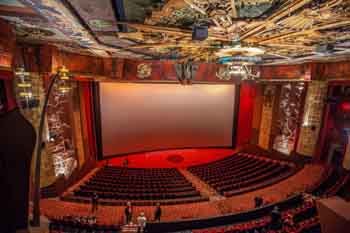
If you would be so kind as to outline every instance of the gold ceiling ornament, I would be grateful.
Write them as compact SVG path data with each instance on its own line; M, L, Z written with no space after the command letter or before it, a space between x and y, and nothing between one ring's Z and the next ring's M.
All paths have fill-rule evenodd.
M137 66L137 77L140 79L146 79L150 77L152 72L152 68L151 63L142 63Z
M236 47L231 47L219 49L215 54L218 57L224 57L237 55L254 56L261 55L265 53L266 52L262 49L257 47L248 47L234 46Z

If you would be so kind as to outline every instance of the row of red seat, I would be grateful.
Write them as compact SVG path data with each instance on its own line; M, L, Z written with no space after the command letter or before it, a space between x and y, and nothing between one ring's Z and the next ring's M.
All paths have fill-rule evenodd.
M243 190L250 186L255 189L259 184L263 185L267 184L269 180L273 181L280 176L281 178L292 172L292 166L287 163L274 160L245 153L239 153L235 155L209 164L200 165L189 168L189 171L205 181L220 193L226 196L230 196L234 194L239 190Z
M193 198L193 200L197 200L201 195L183 175L176 169L171 168L169 169L164 168L160 169L142 169L115 167L104 167L98 171L86 182L73 192L75 196L78 196L87 198L92 196L92 194L96 192L100 198L104 199L127 200L153 200L176 199L184 199Z
M137 186L132 188L132 190L137 193L140 192L182 192L191 191L193 190L192 186L191 186L185 187L187 186L177 188L175 187L161 187L163 186L157 187L152 187L152 186L144 188L146 187L143 187ZM84 185L80 186L80 189L92 189L100 191L109 191L109 190L122 192L122 193L131 191L127 188L129 187L113 186L108 186L96 184L97 185Z
M282 230L274 230L270 229L271 218L268 216L255 220L244 222L230 226L218 227L210 229L200 230L192 230L192 233L244 233L248 232L275 233L298 233L303 232L310 228L315 228L315 231L309 231L317 233L320 229L319 220L316 211L313 211L311 215L304 216L306 217L300 221L296 222L292 222L292 225L282 224ZM314 202L307 202L301 206L282 212L282 219L284 223L291 215L295 220L300 215L308 211L312 210L316 208Z
M114 185L120 187L124 186L129 187L131 183L133 186L148 187L183 187L192 186L189 182L185 181L177 181L175 180L167 182L160 182L156 180L152 181L145 181L143 182L139 181L131 182L133 181L125 182L121 182L117 180L113 180L98 178L93 178L86 182L87 185L91 184L95 184L97 183L103 185L109 185L113 186Z

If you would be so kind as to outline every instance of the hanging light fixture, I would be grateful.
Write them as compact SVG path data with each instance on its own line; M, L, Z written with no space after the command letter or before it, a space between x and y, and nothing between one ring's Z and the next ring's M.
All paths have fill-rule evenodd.
M15 78L17 98L19 106L23 109L27 108L32 104L30 103L34 100L33 87L32 80L29 72L25 72L24 68L21 67L16 69L15 73L16 79Z
M57 72L57 75L59 79L58 84L58 89L60 93L64 94L68 93L71 89L70 80L70 76L71 76L68 69L64 66L63 66L59 68Z

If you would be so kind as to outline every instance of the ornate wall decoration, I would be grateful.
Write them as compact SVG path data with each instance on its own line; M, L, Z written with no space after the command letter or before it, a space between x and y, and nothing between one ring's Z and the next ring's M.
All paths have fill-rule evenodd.
M302 82L294 84L291 83L282 85L281 90L280 100L279 107L278 120L277 124L278 132L274 140L273 149L282 153L289 155L294 149L296 141L297 135L297 131L299 127L301 110L303 102L303 94L305 90L305 84Z
M309 156L313 156L316 146L317 141L319 134L322 120L322 116L324 105L324 100L326 96L327 92L327 83L323 81L313 81L308 84L307 93L304 109L303 121L301 127L300 132L297 149L298 153Z
M71 127L72 123L72 116L68 114L71 112L72 93L66 91L62 91L59 87L59 84L56 83L49 101L47 115L48 137L48 144L47 146L49 154L52 156L56 176L63 175L69 177L78 166L73 139L73 131Z
M206 18L206 14L205 16L191 7L187 6L182 8L172 11L170 15L168 16L163 16L157 21L157 25L178 26L186 27L191 26L197 21ZM148 23L152 23L154 24L151 19L149 19Z
M276 87L272 85L270 85L265 87L263 95L263 103L261 115L262 116L260 125L259 136L258 145L262 148L267 150L269 149L272 121L274 103L275 99Z
M26 119L31 123L36 131L38 130L40 121L40 116L44 98L45 92L43 78L37 74L33 73L27 73L28 75L25 82L20 77L16 76L15 83L15 90L17 102L20 107L21 112ZM46 147L43 151L41 166L41 186L44 187L49 185L53 183L56 179L54 170L54 166L52 157ZM23 93L27 93L24 96Z
M146 79L150 77L152 72L152 64L150 63L142 63L137 66L137 77L140 79Z
M217 69L216 76L219 80L225 81L227 81L231 80L232 76L226 66L221 66Z

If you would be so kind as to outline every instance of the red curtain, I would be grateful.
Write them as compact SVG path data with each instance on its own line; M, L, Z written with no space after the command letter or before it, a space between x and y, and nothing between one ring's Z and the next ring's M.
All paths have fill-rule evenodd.
M8 111L10 111L15 108L17 107L17 105L14 93L13 92L13 72L11 71L1 71L0 69L0 79L5 81L6 94L8 103Z
M256 94L256 84L250 83L242 83L240 89L239 112L238 117L237 140L237 146L241 146L249 143L252 136L252 125L254 109L254 105Z
M93 102L92 83L90 82L80 82L81 90L82 90L83 106L81 106L85 108L85 116L86 122L84 122L87 130L88 135L88 144L91 158L96 158L97 154L96 141L94 127L95 127Z

